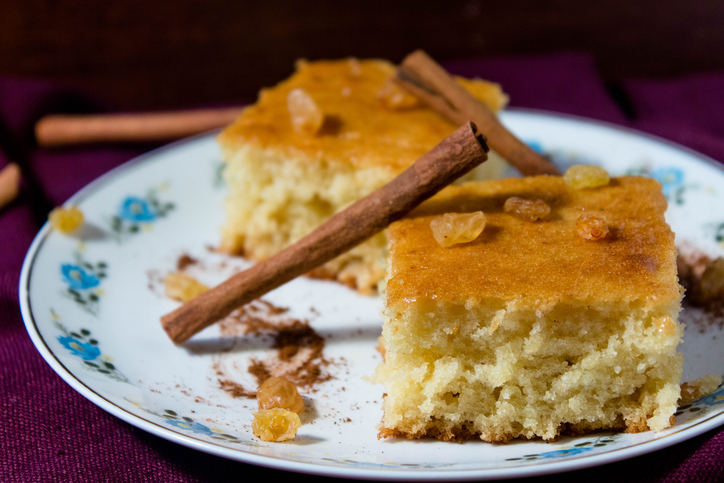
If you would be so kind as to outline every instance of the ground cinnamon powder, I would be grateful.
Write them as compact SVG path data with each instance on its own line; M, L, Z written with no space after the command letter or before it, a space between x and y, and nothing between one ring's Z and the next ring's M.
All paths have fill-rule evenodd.
M233 397L236 398L254 399L256 397L256 393L252 391L247 390L244 386L235 382L228 380L224 380L218 379L219 387Z
M301 388L314 391L317 385L333 378L327 369L333 362L324 357L323 351L326 340L312 328L307 320L299 320L285 315L289 309L276 306L265 300L256 300L236 311L219 323L222 336L259 335L268 335L273 337L272 347L274 351L264 358L251 358L248 371L254 378L258 386L271 376L284 377ZM248 398L255 397L255 392L245 388L237 382L219 378L219 387L234 397Z
M183 254L178 258L176 263L177 271L182 271L189 266L197 264L198 260L194 258L187 254Z

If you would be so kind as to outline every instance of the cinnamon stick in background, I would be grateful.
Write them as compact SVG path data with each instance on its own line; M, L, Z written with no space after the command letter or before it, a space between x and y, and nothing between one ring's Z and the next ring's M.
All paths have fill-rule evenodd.
M20 188L21 172L19 166L15 163L10 163L1 170L0 171L0 209L11 202L17 197Z
M160 318L163 328L175 343L182 343L201 330L224 317L234 310L287 282L319 266L341 254L388 226L392 222L401 218L422 202L487 159L488 148L485 140L473 123L468 122L420 158L410 167L389 183L356 202L321 225L307 236L268 259L232 277L218 286L184 304L180 308Z
M399 67L393 81L398 85L420 99L456 124L472 121L487 135L489 146L526 176L531 176L544 174L561 175L561 173L554 165L534 151L505 128L490 109L466 90L438 64L422 50L417 50L406 57Z
M35 130L36 139L39 145L48 147L88 143L123 142L138 142L161 141L180 138L226 126L235 120L241 112L241 107L209 109L147 113L102 114L94 115L76 115L58 114L45 116L36 123Z

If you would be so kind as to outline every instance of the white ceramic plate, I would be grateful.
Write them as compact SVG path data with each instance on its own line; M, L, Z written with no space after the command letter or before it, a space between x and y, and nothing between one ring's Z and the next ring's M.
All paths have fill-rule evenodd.
M212 134L185 140L142 156L103 176L76 194L68 203L79 205L89 222L81 237L63 236L44 226L29 249L20 280L20 304L27 329L40 354L67 383L94 403L128 423L172 441L213 454L256 465L322 475L387 480L472 480L554 473L598 465L650 452L696 436L724 423L724 388L678 412L676 425L662 433L608 434L563 439L553 445L535 441L496 446L473 440L462 445L433 441L377 440L376 426L381 418L382 388L365 382L380 360L375 344L381 328L380 299L361 296L335 283L299 278L264 297L274 305L291 308L287 315L306 320L327 340L323 356L332 363L324 369L334 378L303 394L307 405L298 437L286 443L265 443L252 436L250 425L256 400L235 398L220 388L219 379L231 379L255 390L247 368L251 357L263 358L272 351L268 337L220 337L219 326L210 327L180 348L169 342L158 319L177 305L162 295L161 278L174 269L178 257L186 252L200 261L189 269L195 277L213 286L247 263L211 252L207 247L218 243L225 189L219 178L221 160ZM526 111L504 112L503 121L519 136L563 165L575 163L600 163L613 174L640 173L659 178L671 203L667 215L681 249L696 249L713 256L724 255L724 171L712 160L676 145L621 128L570 117ZM689 380L708 374L724 374L723 329L697 321L697 313L689 310L683 315L688 327L682 348L686 359L684 379Z

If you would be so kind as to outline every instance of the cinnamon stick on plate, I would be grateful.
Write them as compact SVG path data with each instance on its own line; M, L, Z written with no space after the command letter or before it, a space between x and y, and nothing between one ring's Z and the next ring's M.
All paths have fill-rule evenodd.
M437 63L422 50L417 50L406 57L398 68L393 81L398 85L418 98L458 125L468 121L474 122L482 132L486 134L490 147L506 159L525 176L531 176L544 174L561 175L561 173L554 165L534 151L505 128L489 108L465 89Z
M300 275L304 274L343 253L386 227L392 222L401 218L422 202L487 159L488 148L485 140L472 122L468 122L420 158L410 167L389 183L356 202L343 211L333 216L307 236L268 259L232 277L218 286L184 304L180 308L160 318L163 328L176 344L182 343L201 330L224 317L234 310Z
M53 114L43 117L36 123L35 132L37 143L42 146L58 146L88 143L161 141L185 137L228 125L236 119L241 112L241 107L145 113L106 114L88 115Z

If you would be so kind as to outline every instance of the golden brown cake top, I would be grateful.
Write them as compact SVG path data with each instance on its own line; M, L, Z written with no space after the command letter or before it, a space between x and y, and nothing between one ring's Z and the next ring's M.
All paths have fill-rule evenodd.
M387 306L424 299L465 302L496 299L504 302L518 302L524 307L544 308L556 303L568 301L623 303L634 301L647 304L668 304L679 300L674 235L663 217L667 204L658 181L640 177L614 177L610 184L599 188L575 190L567 186L561 177L541 176L472 183L447 188L406 217L390 226L390 276L386 287ZM429 221L447 212L473 212L481 209L487 217L487 224L481 235L472 242L444 248L433 239ZM548 220L532 222L519 219L503 211L504 202L511 196L544 200L552 208ZM595 241L582 239L577 232L576 223L581 213L593 213L604 217L611 232L606 238Z
M223 131L218 138L224 149L234 149L243 144L278 150L293 158L305 157L343 163L355 167L388 166L397 171L402 171L458 127L421 103L411 107L385 107L385 102L378 97L394 74L395 66L387 61L347 59L332 61L298 62L296 72L289 78L274 87L262 90L257 103L246 108L235 122ZM292 127L287 102L289 91L300 88L309 94L325 115L325 121L317 135L298 134ZM497 84L478 80L458 79L472 93L496 112L504 106L508 98Z

